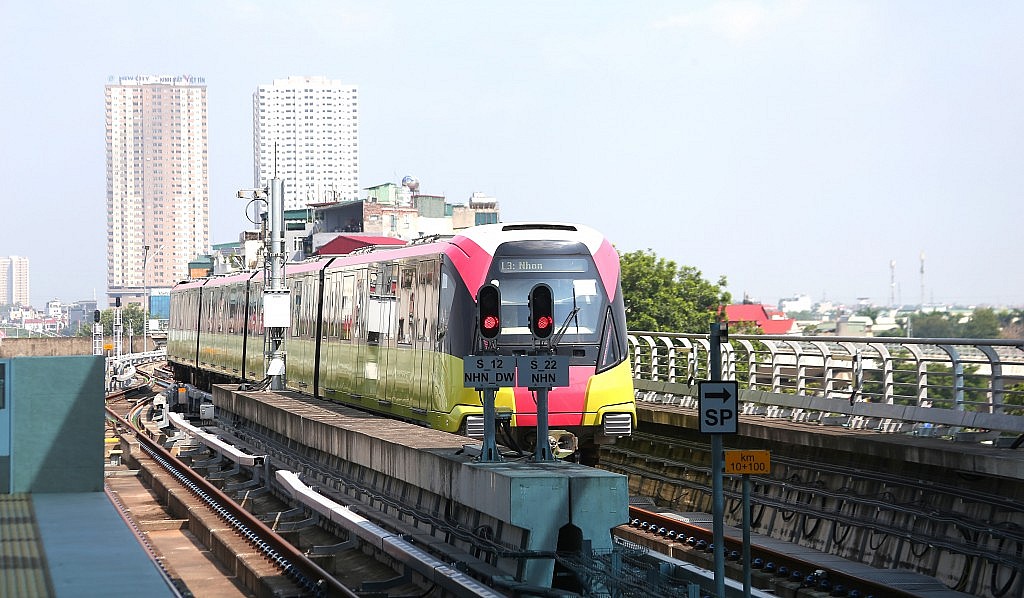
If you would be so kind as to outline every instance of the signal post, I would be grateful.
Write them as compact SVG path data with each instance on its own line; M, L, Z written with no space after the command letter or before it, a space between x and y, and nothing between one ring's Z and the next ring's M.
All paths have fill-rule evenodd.
M699 432L711 434L712 471L713 549L716 596L725 596L724 510L723 471L723 444L722 433L737 433L738 391L737 381L721 381L721 342L728 342L728 327L716 322L711 324L709 339L709 372L711 380L699 382Z
M537 393L537 426L534 461L555 461L549 442L548 410L548 393L550 388L569 386L568 357L556 355L551 346L551 338L554 331L554 307L553 294L549 285L540 282L532 288L528 296L529 326L535 347L531 355L517 357L497 355L497 338L501 330L500 306L501 302L500 291L495 285L487 284L480 287L477 298L477 322L481 355L468 355L464 361L464 387L471 387L483 392L484 437L479 462L501 462L502 458L495 441L495 393L498 388L515 385L515 374L518 369L519 383Z
M496 354L497 344L496 338L501 329L500 310L500 291L495 285L485 284L478 290L478 326L482 356L467 356L464 362L464 385L483 392L484 435L479 462L499 462L503 460L496 444L496 420L495 397L497 388L514 385L515 359L509 356L500 356Z
M529 318L529 327L534 340L535 355L519 357L517 361L520 376L524 378L524 370L528 388L537 393L537 425L534 461L555 461L548 439L549 435L549 412L548 393L550 388L558 386L568 386L568 358L564 356L556 356L552 350L550 339L554 328L554 308L553 293L550 286L544 283L538 283L531 288L528 298Z

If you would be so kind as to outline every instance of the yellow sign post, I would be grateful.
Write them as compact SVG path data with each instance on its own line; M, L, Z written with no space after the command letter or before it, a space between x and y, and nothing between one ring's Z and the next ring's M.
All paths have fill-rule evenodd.
M724 473L732 475L766 475L771 473L771 466L770 451L766 450L725 450Z
M751 490L750 475L768 475L771 471L771 465L770 450L725 450L724 473L734 475L742 475L742 500L743 516L742 520L743 548L742 560L743 566L743 578L744 596L750 597L751 580L750 559L750 496Z

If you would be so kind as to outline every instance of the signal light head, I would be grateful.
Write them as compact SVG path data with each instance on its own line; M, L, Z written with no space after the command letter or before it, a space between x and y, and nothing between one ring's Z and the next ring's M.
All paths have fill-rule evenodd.
M501 325L500 314L500 307L501 303L499 290L495 285L487 284L480 287L478 294L478 320L480 333L483 338L488 339L494 339L500 332Z
M530 312L529 327L534 337L539 340L547 339L552 335L554 323L554 307L553 294L550 286L544 283L538 283L531 288L529 295L529 308Z

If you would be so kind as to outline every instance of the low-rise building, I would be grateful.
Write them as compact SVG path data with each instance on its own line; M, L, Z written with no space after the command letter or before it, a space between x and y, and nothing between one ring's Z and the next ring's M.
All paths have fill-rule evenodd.
M782 311L762 304L747 303L743 304L733 304L725 307L726 318L730 326L752 325L758 327L765 334L796 334L801 331L795 319L787 318Z

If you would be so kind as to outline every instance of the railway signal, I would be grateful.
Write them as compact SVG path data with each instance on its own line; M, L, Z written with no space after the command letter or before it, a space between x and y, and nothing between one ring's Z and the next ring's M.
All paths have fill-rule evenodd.
M486 284L479 288L478 297L478 323L481 335L484 339L493 339L499 334L501 330L500 307L501 303L500 298L500 292L498 288L491 284Z
M538 340L548 339L553 334L554 322L553 315L554 310L553 295L550 286L544 283L538 283L531 288L529 295L529 327L532 334Z

